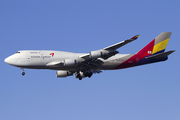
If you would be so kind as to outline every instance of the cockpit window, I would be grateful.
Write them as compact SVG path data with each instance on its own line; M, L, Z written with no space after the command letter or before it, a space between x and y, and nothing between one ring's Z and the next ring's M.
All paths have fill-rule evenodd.
M19 53L21 52L17 52L15 53Z

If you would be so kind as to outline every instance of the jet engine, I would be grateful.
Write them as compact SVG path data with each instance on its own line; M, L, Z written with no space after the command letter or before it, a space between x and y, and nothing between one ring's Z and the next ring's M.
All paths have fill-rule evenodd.
M96 58L103 57L103 56L108 54L110 52L106 50L99 50L97 51L91 51L90 54L90 58Z
M72 59L65 59L64 62L64 66L72 66L77 64L77 61Z
M65 77L73 75L73 73L69 71L57 71L56 74L57 77Z

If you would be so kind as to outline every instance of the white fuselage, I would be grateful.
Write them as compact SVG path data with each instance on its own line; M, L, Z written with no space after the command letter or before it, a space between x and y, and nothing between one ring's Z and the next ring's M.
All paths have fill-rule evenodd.
M80 69L80 67L78 66L73 66L67 67L69 66L53 67L47 66L47 64L53 61L62 61L66 59L73 59L85 54L86 53L75 53L59 51L41 50L22 50L24 51L19 51L5 59L5 62L11 65L22 68L40 69L45 69L62 70L67 70L76 71ZM100 59L104 62L101 66L97 67L92 67L92 69L101 70L108 70L113 69L124 61L123 58L121 61L121 58L132 56L129 54L118 54L106 60Z

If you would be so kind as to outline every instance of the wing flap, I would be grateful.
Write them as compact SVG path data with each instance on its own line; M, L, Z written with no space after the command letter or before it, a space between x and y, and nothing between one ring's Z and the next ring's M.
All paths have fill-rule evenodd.
M87 60L83 62L82 63L83 66L92 67L97 67L103 64L104 62L98 58L99 59Z

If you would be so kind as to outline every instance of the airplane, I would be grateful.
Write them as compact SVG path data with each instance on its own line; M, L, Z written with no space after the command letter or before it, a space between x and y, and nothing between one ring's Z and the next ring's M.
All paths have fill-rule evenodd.
M80 81L82 78L89 77L89 78L95 73L99 73L103 71L101 70L114 70L121 69L138 66L167 60L169 55L175 51L176 50L172 50L165 52L166 47L170 38L172 32L162 32L161 34L154 39L142 49L138 52L134 54L117 54L119 53L117 49L135 40L140 36L138 35L137 35L131 38L115 44L104 48L99 50L91 51L88 53L76 53L60 51L42 50L25 50L19 51L12 55L6 58L4 61L9 64L13 66L19 67L22 69L22 73L23 77L25 75L24 68L33 69L46 69L57 70L56 75L58 77L64 77L71 76L75 73L75 78L78 78Z

